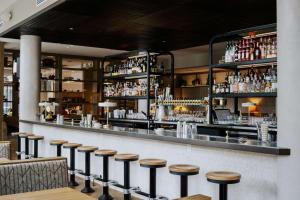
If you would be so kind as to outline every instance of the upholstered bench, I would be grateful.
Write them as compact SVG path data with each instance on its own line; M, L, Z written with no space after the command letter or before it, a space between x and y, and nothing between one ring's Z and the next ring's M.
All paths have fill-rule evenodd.
M42 158L26 160L12 160L5 162L0 162L0 195L6 195L11 194L28 192L51 189L57 188L68 187L68 172L67 159L62 157L58 158L56 157L54 158Z
M0 141L0 158L3 158L10 159L10 142L8 141Z

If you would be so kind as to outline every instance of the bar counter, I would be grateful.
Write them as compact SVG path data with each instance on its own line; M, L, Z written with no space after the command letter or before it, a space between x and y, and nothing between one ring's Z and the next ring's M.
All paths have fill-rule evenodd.
M151 130L133 128L119 127L114 126L110 129L85 127L77 125L72 125L68 123L62 125L51 122L30 121L24 120L20 120L20 122L25 123L30 123L40 125L50 126L62 128L79 130L86 131L96 132L107 134L112 134L116 135L147 139L185 144L208 147L219 148L234 150L253 152L260 153L278 155L290 155L290 149L286 148L278 147L275 142L269 143L263 143L259 141L255 140L245 139L247 140L241 140L237 138L230 138L227 140L223 137L210 136L206 135L199 134L192 137L186 138L178 138L175 131L169 131L165 130L162 134L157 134Z
M200 135L193 138L177 138L175 132L166 131L162 134L158 135L152 131L140 129L114 127L111 129L98 129L67 125L58 125L54 123L44 123L37 121L32 121L20 120L20 131L29 131L34 134L44 136L44 140L40 141L39 150L39 155L43 157L56 155L56 148L48 144L50 141L56 139L66 140L69 142L79 143L86 146L96 146L100 149L112 149L122 153L130 153L139 154L139 159L150 158L167 159L167 165L178 164L190 164L200 166L200 174L189 178L189 195L200 194L210 196L214 199L218 199L218 193L217 186L208 182L205 177L206 173L213 170L230 171L239 172L242 176L241 183L229 186L229 199L236 200L273 200L277 198L278 182L278 172L276 166L280 158L287 157L290 153L290 149L277 147L275 143L269 144L265 144L252 140L242 143L237 139L231 137L227 142L225 138ZM157 194L163 195L171 199L176 199L179 195L180 181L178 177L170 174L168 168L166 167L158 170L157 175ZM147 170L141 168L137 161L131 164L131 186L141 186L143 191L148 192L149 185L147 180L149 175ZM122 184L123 182L123 167L122 163L111 161L109 169L111 180L115 180ZM102 160L92 155L91 162L91 173L100 175L102 169ZM76 152L76 169L80 169L84 170L84 154ZM62 155L69 158L69 151L63 148Z

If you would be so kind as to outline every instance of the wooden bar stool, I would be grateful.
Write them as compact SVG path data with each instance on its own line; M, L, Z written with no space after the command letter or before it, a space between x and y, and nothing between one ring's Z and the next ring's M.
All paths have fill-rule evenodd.
M207 180L210 182L219 184L219 199L222 200L227 200L227 186L228 184L232 184L239 183L240 181L241 176L240 174L235 172L221 171L214 171L206 174Z
M150 175L149 196L150 199L155 199L156 197L156 169L159 168L165 167L167 162L166 160L159 159L155 159L152 158L148 159L143 159L139 161L141 167L151 168L150 169Z
M211 200L211 198L207 196L199 194L191 196L190 196L177 199L178 200Z
M34 152L33 156L34 158L38 158L38 142L39 140L43 140L44 138L44 136L40 136L35 135L31 136L28 136L29 141L30 140L33 140L34 142Z
M13 131L12 136L17 136L17 152L16 150L17 159L20 160L21 158L22 153L23 153L21 149L21 139L20 134L26 134L23 132L14 132Z
M99 148L95 147L96 146L80 146L82 147L78 147L78 152L82 152L85 153L85 187L80 191L83 193L91 193L95 191L95 190L91 188L90 181L90 154Z
M69 171L70 173L70 177L69 186L76 186L80 185L76 182L75 177L75 149L83 145L76 143L64 143L63 146L63 148L69 148L70 150L70 167Z
M104 150L99 150L95 151L95 156L103 157L103 178L102 182L103 186L103 191L102 195L97 199L101 200L112 200L113 198L109 193L109 157L113 156L118 152L114 150L110 150L102 149Z
M55 156L60 157L61 157L61 152L63 143L64 144L69 142L65 140L52 140L51 142L50 140L50 145L55 146L56 146L57 150L56 154L58 154Z
M24 138L25 140L25 159L29 159L30 158L29 151L29 141L28 137L31 136L35 135L31 133L21 133L23 134L19 134L19 135L20 138Z
M124 164L124 187L123 185L124 193L124 200L129 200L131 199L130 186L130 162L135 161L137 161L139 159L139 155L135 154L116 154L115 156L115 160L118 161L122 161Z
M188 176L193 175L195 175L199 173L199 168L198 166L182 164L177 164L169 166L169 172L172 174L176 175L180 175L181 184L180 185L180 196L183 197L184 197L188 196Z

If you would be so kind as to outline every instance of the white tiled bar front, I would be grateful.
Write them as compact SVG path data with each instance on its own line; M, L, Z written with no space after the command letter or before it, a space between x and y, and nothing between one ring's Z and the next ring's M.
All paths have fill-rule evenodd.
M218 185L207 182L205 175L208 171L215 170L226 170L240 172L242 176L240 183L229 186L229 199L234 200L272 200L277 199L278 182L277 175L277 160L278 156L258 153L245 152L225 149L196 146L185 144L179 144L170 142L114 135L110 134L64 128L54 127L39 124L21 123L23 128L36 134L45 136L45 140L40 141L39 152L40 156L55 156L56 148L49 145L50 140L57 139L63 139L85 145L90 145L97 146L102 149L114 149L121 153L135 153L140 155L140 158L157 158L166 159L169 165L179 163L193 164L200 166L200 174L189 178L189 195L201 193L210 196L214 199L218 199ZM175 198L179 197L180 180L178 176L171 175L166 167L157 170L157 194L163 195L169 198ZM140 186L142 190L148 192L149 176L149 170L139 166L138 162L131 162L131 186ZM121 185L123 182L123 163L110 160L110 179L117 180ZM98 157L92 156L91 165L92 174L99 174L102 170L102 159ZM84 169L84 155L80 153L76 153L76 169ZM69 157L69 150L63 149L63 156Z

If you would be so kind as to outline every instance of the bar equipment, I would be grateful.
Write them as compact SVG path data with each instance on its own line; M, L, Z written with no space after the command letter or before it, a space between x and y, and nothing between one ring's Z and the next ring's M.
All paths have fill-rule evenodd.
M112 107L116 107L117 105L117 104L113 102L105 101L106 102L101 102L97 105L100 107L104 107L106 110L107 121L105 125L102 126L107 129L111 127L111 125L109 123L109 108Z
M52 102L40 102L38 105L43 108L43 110L41 114L40 115L40 120L43 121L49 121L54 120L55 111L55 107L59 105L58 103Z
M242 107L244 107L248 108L248 123L249 125L253 123L251 123L251 118L250 113L251 115L250 111L250 107L256 106L256 103L250 102L245 102L247 103L242 103Z

